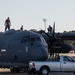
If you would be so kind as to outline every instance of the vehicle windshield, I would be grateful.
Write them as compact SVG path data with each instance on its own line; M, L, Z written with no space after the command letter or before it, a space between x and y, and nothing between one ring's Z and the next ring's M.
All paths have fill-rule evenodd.
M75 63L75 58L73 56L72 58Z
M71 62L75 61L72 57L66 56L64 56L64 61L69 61Z

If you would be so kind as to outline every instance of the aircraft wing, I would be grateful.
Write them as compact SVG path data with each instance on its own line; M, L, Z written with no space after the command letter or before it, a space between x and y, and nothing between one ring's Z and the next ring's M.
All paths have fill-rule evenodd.
M66 32L64 33L60 33L59 35L62 39L67 40L75 40L75 32Z

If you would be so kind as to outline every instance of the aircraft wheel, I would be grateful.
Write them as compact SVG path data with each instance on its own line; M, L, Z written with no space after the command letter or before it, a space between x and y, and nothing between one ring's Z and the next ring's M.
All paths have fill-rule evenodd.
M20 68L15 68L15 72L20 72Z
M74 74L75 75L75 72L73 72Z
M10 68L11 72L20 72L20 68L17 68L14 67Z
M50 70L47 66L43 66L40 70L38 75L48 75L50 71Z
M14 72L15 71L13 67L9 69L11 70L9 71Z

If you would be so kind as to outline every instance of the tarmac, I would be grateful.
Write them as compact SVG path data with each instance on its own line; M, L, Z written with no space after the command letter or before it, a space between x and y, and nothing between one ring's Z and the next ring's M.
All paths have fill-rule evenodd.
M11 74L10 69L2 69L4 68L0 69L0 75L38 75L36 74L28 74L24 72L16 73L12 73ZM52 72L48 75L74 75L74 73L72 72Z

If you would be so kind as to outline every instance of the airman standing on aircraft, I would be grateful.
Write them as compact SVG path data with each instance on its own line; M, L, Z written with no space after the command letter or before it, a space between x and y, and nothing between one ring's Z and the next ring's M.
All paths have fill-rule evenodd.
M23 31L23 24L20 29L20 31Z
M49 24L48 31L49 32L51 33L52 31L52 28Z
M9 17L5 20L5 25L4 23L5 27L5 32L8 28L9 31L11 24Z

